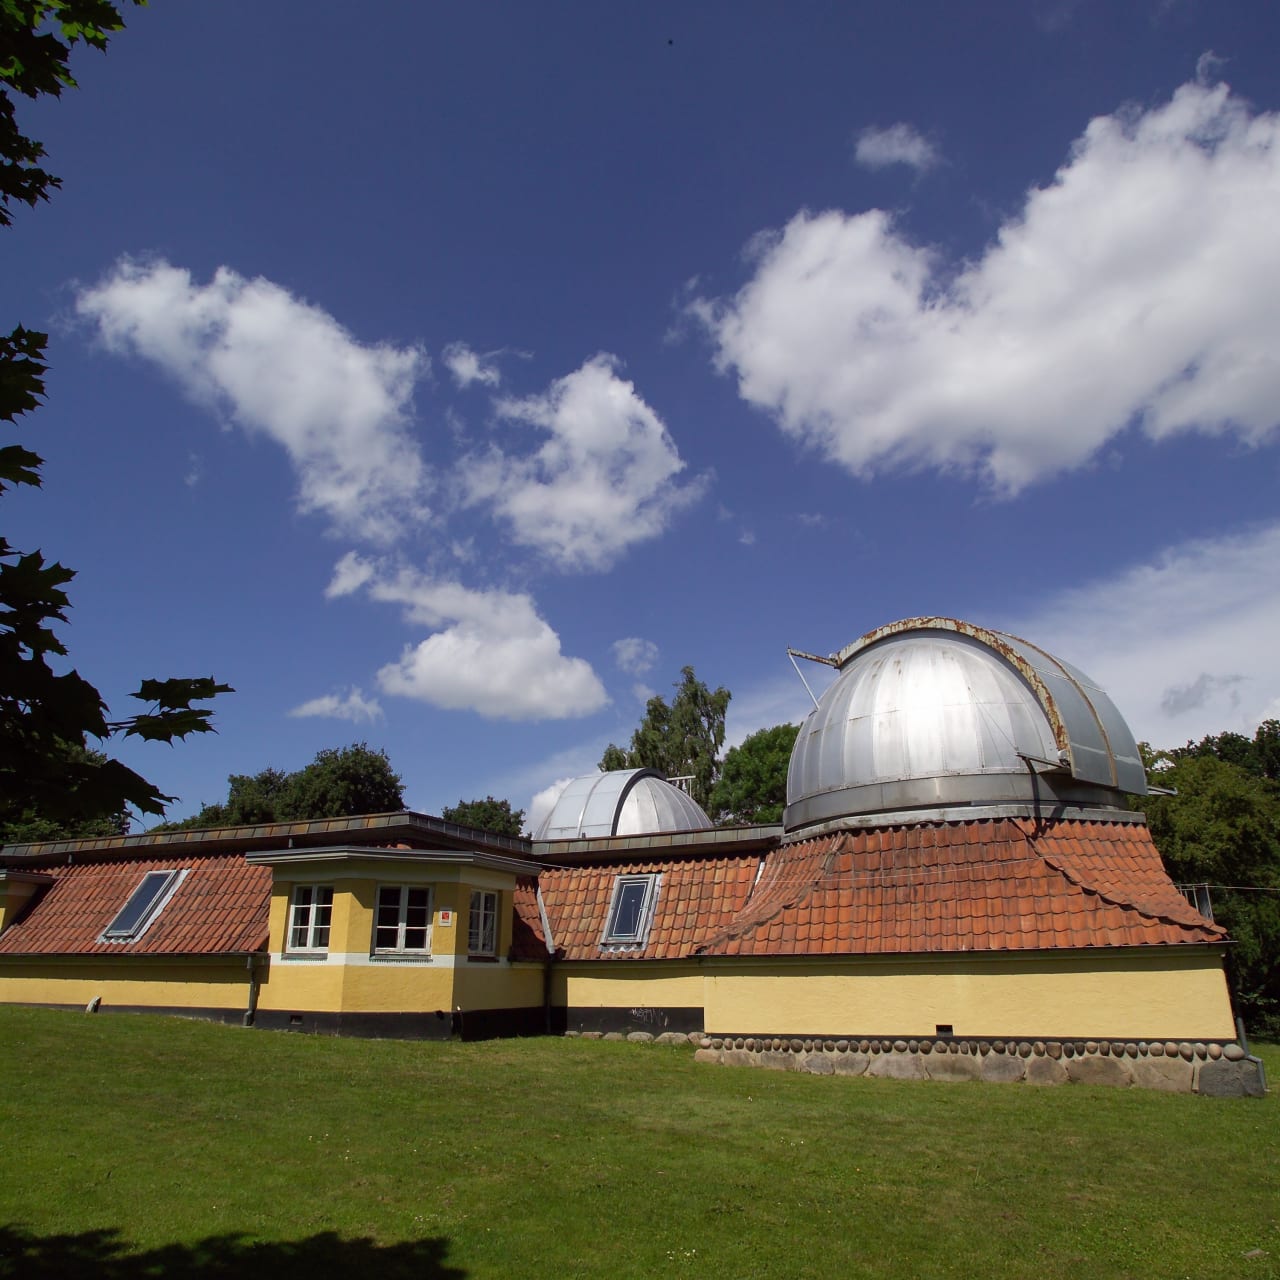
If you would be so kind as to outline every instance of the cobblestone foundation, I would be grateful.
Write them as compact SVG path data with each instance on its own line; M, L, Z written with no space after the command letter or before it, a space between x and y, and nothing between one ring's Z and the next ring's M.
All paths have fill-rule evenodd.
M970 1080L1047 1085L1086 1083L1222 1096L1264 1096L1266 1087L1261 1064L1236 1043L1171 1041L1085 1041L974 1039L832 1039L757 1037L716 1037L703 1035L687 1037L698 1046L695 1058L700 1062L799 1071L822 1075L860 1075L901 1079Z

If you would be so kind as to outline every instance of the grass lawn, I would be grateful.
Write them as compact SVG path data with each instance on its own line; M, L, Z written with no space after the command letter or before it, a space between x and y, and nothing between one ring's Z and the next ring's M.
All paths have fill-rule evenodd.
M0 1007L0 1277L27 1280L76 1275L138 1280L145 1276L357 1278L648 1276L1262 1277L1280 1275L1279 1107L1276 1098L1229 1100L1072 1086L1057 1088L833 1078L695 1065L691 1049L558 1039L434 1044L332 1039L247 1031L173 1019L81 1014ZM1262 1048L1273 1084L1280 1076L1280 1050Z

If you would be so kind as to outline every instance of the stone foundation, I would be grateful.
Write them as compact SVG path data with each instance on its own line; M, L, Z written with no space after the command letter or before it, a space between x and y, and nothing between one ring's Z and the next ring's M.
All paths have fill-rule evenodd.
M698 1046L695 1059L701 1062L831 1074L920 1080L1018 1082L1030 1085L1097 1084L1219 1096L1263 1096L1266 1092L1262 1064L1236 1043L1171 1041L1015 1040L954 1038L936 1039L838 1039L747 1037L703 1037L690 1037Z

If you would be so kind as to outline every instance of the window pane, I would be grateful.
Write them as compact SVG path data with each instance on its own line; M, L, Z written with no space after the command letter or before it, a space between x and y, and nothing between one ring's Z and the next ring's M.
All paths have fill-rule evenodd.
M156 902L170 883L175 873L171 871L148 872L105 931L107 937L128 937L135 933L145 920Z
M614 914L610 929L611 934L633 939L638 934L641 914L647 887L644 883L632 881L621 884L616 897Z

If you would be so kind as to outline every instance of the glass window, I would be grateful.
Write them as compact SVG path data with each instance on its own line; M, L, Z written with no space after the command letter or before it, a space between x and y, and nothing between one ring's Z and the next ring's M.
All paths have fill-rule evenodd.
M602 945L642 946L646 943L656 903L659 876L655 874L619 875L615 881L605 930L602 939Z
M103 939L115 941L131 941L141 936L168 902L186 872L177 870L159 870L146 873L127 901L104 931Z
M333 887L326 885L299 885L294 888L291 906L288 949L292 951L324 951L328 948L332 913Z
M379 887L374 930L374 950L378 953L401 953L408 952L429 954L431 945L431 890L426 887L384 885Z
M472 891L470 902L469 933L469 954L474 955L496 955L498 896L497 892Z

